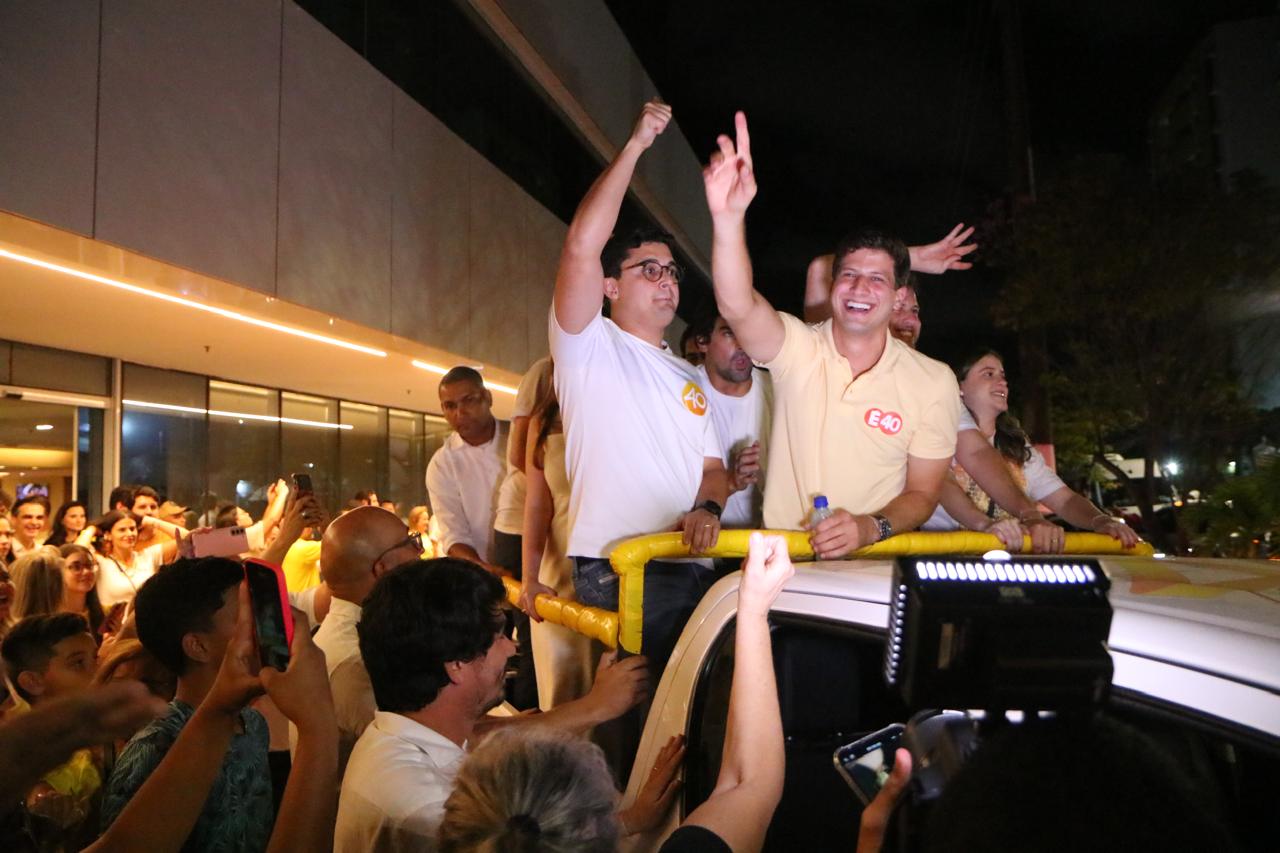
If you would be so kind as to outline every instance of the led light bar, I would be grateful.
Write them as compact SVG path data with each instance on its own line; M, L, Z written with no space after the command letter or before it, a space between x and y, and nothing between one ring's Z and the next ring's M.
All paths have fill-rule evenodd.
M954 557L906 557L895 560L884 665L885 682L898 688L910 708L951 707L994 709L1061 710L1095 705L1109 689L1112 667L1105 645L1110 629L1109 579L1096 560L1076 557L1050 558L987 559L960 556Z

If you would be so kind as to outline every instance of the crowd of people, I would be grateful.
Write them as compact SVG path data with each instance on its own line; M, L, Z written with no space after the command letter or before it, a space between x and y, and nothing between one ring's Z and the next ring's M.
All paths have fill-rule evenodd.
M809 265L804 320L773 309L754 287L744 219L757 188L746 119L738 114L735 139L722 135L703 175L713 229L712 272L717 312L692 324L678 354L664 342L678 306L683 275L670 235L650 228L619 232L617 219L637 163L671 122L670 106L646 103L630 137L582 200L565 237L548 325L551 356L532 364L520 384L509 424L497 419L481 373L462 365L443 375L437 393L452 432L426 469L429 504L400 517L395 503L360 491L331 522L314 494L282 479L270 486L260 520L232 503L197 516L148 485L120 486L99 519L74 500L52 513L44 497L25 497L0 516L0 647L9 695L0 723L0 841L6 850L606 850L663 824L678 787L683 743L668 742L637 799L620 812L617 784L627 779L649 697L692 611L726 566L706 557L724 527L807 529L817 557L835 560L902 530L966 528L992 532L1013 549L1060 550L1064 529L1042 515L1042 504L1071 525L1136 543L1134 533L1062 484L1008 413L1008 388L999 354L985 351L953 371L920 352L919 276L968 267L970 228L917 248L879 231L858 231ZM781 793L784 753L766 614L792 569L783 538L753 534L739 589L735 665L719 784L663 845L664 850L758 849ZM680 531L691 556L646 565L641 654L617 653L539 616L539 597L552 595L616 611L620 586L608 555L623 540L659 531ZM260 666L241 558L281 565L296 624L286 669ZM206 528L242 530L242 554L198 557ZM867 814L862 843L875 849L900 778ZM503 577L520 582L519 608L508 607ZM819 496L831 512L809 523Z

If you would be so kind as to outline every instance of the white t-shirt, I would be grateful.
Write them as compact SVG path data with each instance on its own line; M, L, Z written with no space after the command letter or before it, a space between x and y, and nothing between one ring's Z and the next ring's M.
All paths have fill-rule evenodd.
M1031 456L1022 466L1022 474L1025 479L1025 491L1032 500L1039 502L1067 485L1047 464L1039 450L1029 446ZM921 529L939 531L962 529L962 525L951 516L940 503L930 518ZM966 430L979 430L976 422L966 406L962 410L957 434ZM986 440L994 446L994 435Z
M727 501L721 520L724 528L757 528L761 525L764 476L772 409L772 379L766 371L753 369L751 386L746 395L739 397L726 395L716 390L707 373L704 364L697 368L710 403L710 412L722 448L725 465L731 470L731 456L756 441L761 443L761 476L759 482L732 494Z
M334 853L419 853L436 850L436 836L455 777L465 756L465 750L433 730L400 714L379 711L354 746L342 781L333 846Z
M439 524L443 552L458 543L472 546L483 560L492 560L491 548L497 492L506 472L505 452L507 433L506 424L498 422L492 439L479 447L470 445L455 432L449 435L442 448L433 455L427 469L426 482L434 515Z
M513 535L522 535L523 518L526 489L526 477L524 471L507 464L505 477L500 487L494 525L496 530ZM542 375L550 369L550 357L543 357L534 363L525 374L518 388L512 411L512 418L530 417L536 400L537 388Z
M614 547L629 538L672 529L684 513L693 507L702 478L704 458L723 458L702 379L692 366L663 347L654 346L630 334L599 314L579 334L571 335L558 326L553 307L549 320L549 337L566 440L566 460L570 481L568 556L607 557Z
M155 573L159 566L163 564L163 544L157 543L135 551L132 567L126 567L113 558L95 553L98 570L97 589L99 600L104 610L108 610L120 602L132 602L138 588Z

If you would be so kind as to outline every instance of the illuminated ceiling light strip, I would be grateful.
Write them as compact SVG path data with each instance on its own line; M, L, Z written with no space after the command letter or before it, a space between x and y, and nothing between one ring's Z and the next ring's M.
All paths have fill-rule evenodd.
M134 407L214 416L303 426L330 429L351 430L355 428L350 424L338 424L286 417L280 417L220 410L209 410L201 408L124 399L123 404Z
M378 349L261 319L188 299L148 289L105 277L0 249L0 256L23 263L109 286L129 292L150 297L178 305L202 311L267 329L379 357L387 357L387 352Z
M416 359L413 359L411 363L415 367L441 375L446 375L450 369ZM518 394L518 389L485 379L484 381L485 387L505 393L513 395Z

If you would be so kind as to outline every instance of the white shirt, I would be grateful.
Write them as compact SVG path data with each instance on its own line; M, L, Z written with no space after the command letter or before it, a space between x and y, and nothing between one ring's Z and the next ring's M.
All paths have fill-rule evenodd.
M434 515L440 525L442 550L446 553L455 544L464 544L472 546L483 560L490 561L497 491L505 475L506 425L498 421L492 440L478 446L470 445L455 432L450 434L442 448L433 455L427 469L426 482Z
M339 776L340 780L354 745L375 716L376 704L371 683L360 652L357 628L362 612L360 605L335 597L331 601L329 612L313 638L316 645L324 652L339 733ZM296 749L297 739L296 727L290 724L290 745L291 753Z
M104 610L109 610L118 603L131 602L137 591L155 572L163 562L163 544L157 543L133 552L134 557L132 567L127 567L113 558L95 553L98 570L97 589L99 600Z
M1039 450L1030 446L1030 458L1022 465L1022 472L1025 478L1025 492L1032 500L1038 502L1067 485L1047 464ZM929 520L921 527L925 530L943 531L960 529L964 526L947 513L940 502ZM968 408L963 407L957 433L967 430L979 430L978 426ZM987 438L988 442L994 446L994 436Z
M705 365L697 367L710 402L710 413L723 451L726 468L731 471L732 456L756 441L761 443L761 474L759 482L730 495L720 519L724 528L758 528L761 524L764 475L772 407L772 380L767 372L753 368L751 386L745 395L738 397L723 394L716 390L707 373Z
M555 385L560 403L566 441L566 460L570 483L568 555L606 558L615 546L630 538L671 529L693 506L702 480L705 457L722 458L721 447L710 416L702 378L690 364L671 353L665 344L660 348L630 334L599 314L578 334L572 336L558 326L553 307L549 321L550 346L555 363Z
M523 470L507 464L505 477L499 489L498 501L494 524L496 530L513 535L522 535L526 487L526 476ZM537 389L543 374L550 370L550 357L543 357L532 364L519 384L512 412L512 419L531 416L536 402ZM510 448L508 447L504 462L509 458Z
M342 783L334 839L334 853L390 853L430 851L436 849L436 834L443 817L443 810L466 751L433 730L399 714L379 711L353 749Z

